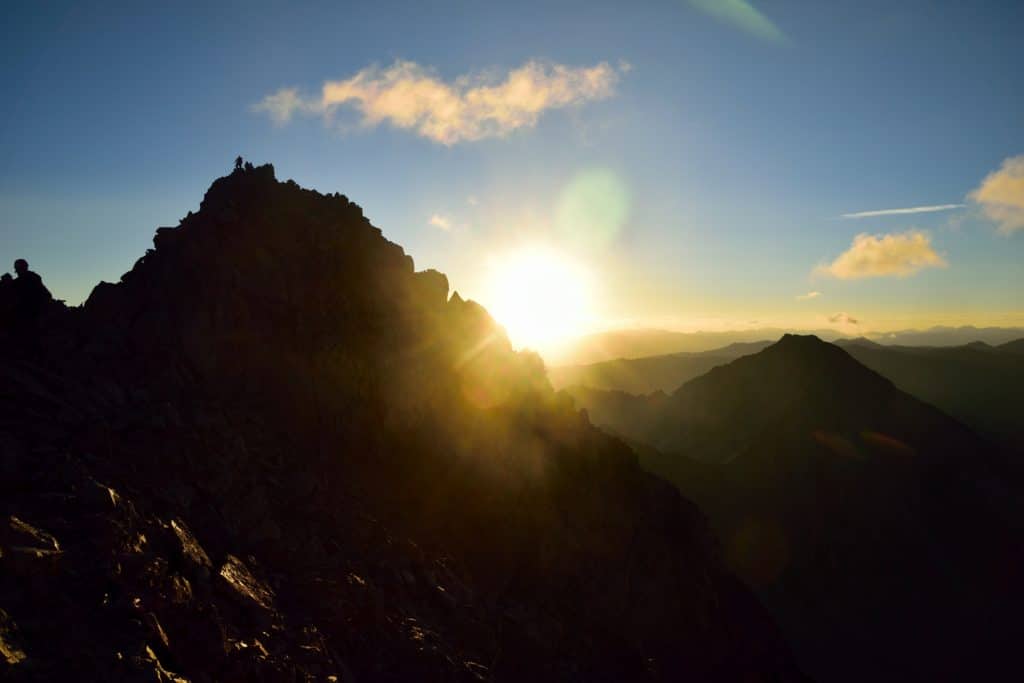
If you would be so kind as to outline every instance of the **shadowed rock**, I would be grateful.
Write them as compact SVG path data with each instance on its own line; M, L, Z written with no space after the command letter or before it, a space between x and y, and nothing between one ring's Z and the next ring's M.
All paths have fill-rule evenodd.
M462 681L489 680L796 680L801 678L773 624L749 593L725 572L702 514L669 485L640 470L630 449L591 426L566 396L552 392L539 357L516 352L483 307L452 294L442 273L422 271L347 199L276 181L272 166L235 172L212 183L197 212L156 233L153 246L118 283L97 285L83 308L65 312L42 337L39 362L21 356L0 362L0 435L5 471L0 493L16 515L60 537L63 556L56 572L28 588L0 580L0 599L25 639L22 676L118 679L141 675L208 680L259 680ZM74 624L75 638L58 637L58 624Z

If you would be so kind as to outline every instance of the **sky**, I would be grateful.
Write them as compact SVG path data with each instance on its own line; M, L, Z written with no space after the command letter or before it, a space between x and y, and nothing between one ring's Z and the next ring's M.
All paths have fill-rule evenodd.
M493 287L510 254L544 252L586 286L587 308L574 330L640 326L688 330L776 326L868 332L946 324L1024 326L1024 3L741 0L650 2L287 3L250 1L242 3L51 3L9 3L0 32L0 70L7 93L0 134L0 258L25 257L58 297L79 304L99 280L116 281L151 244L153 232L195 210L211 180L228 172L235 155L275 165L278 176L321 191L345 193L423 268L441 269L459 293L497 307L509 288Z

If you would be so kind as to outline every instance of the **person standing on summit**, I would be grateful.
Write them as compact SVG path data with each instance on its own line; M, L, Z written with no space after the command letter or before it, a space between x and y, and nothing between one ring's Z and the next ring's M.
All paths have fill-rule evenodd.
M236 157L235 162L235 170L241 170L243 165L243 159L241 155L240 155Z

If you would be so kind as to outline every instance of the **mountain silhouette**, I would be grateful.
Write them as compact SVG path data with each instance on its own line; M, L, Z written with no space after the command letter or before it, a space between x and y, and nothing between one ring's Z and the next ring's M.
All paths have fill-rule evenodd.
M699 352L683 352L671 354L628 359L620 359L585 365L553 367L548 369L548 377L556 389L577 386L583 386L596 389L613 389L635 394L646 394L658 391L672 391L688 380L703 374L715 366L723 364L742 356L759 351L773 342L767 341L735 343L721 348Z
M553 366L589 365L624 359L633 359L681 353L697 353L710 351L734 344L756 343L766 339L776 339L795 330L779 328L759 328L717 331L682 332L657 329L629 328L593 333L577 339L558 350L549 352L545 357ZM887 345L924 346L961 346L977 340L996 346L1024 337L1024 328L977 327L971 326L954 327L939 326L921 330L912 329L881 333L869 333L873 341ZM838 340L844 336L833 329L799 330L802 335L813 335L827 341Z
M892 382L863 366L842 349L814 338L789 335L760 352L734 361L686 383L671 395L630 396L621 392L573 391L596 424L605 424L636 445L642 465L672 481L707 512L722 541L725 560L760 596L778 620L810 675L821 680L963 680L990 677L1011 664L1008 637L1024 602L1014 574L1022 567L1020 481L986 442L953 418L897 389Z
M727 571L704 515L670 485L641 469L629 447L592 426L565 395L552 391L538 356L515 352L485 309L452 293L443 273L421 270L343 195L324 195L277 179L271 166L241 168L211 184L197 212L156 233L153 246L118 283L99 283L82 307L54 310L39 320L31 346L0 336L0 654L5 680L239 680L444 681L803 680L776 625L750 591Z
M619 360L641 359L647 357L686 353L699 353L711 351L732 345L757 344L767 339L776 339L790 330L778 328L760 328L740 330L683 332L659 329L637 328L626 328L594 333L586 335L573 341L560 350L551 352L544 357L554 366L591 365ZM842 336L832 330L814 330L813 333L828 339Z
M865 366L889 378L901 389L943 410L988 438L1018 453L1024 453L1024 420L1020 419L1021 407L1024 403L1024 339L993 346L980 341L956 347L917 347L864 344L856 340L838 340L837 344Z
M1007 342L998 346L997 349L1003 352L1018 354L1024 354L1024 338L1013 341Z

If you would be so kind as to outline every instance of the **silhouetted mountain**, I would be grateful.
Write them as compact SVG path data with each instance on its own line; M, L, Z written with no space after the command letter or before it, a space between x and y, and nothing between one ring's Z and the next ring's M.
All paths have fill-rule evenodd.
M1018 354L1024 354L1024 339L1020 339L997 346L999 351Z
M412 259L381 235L344 196L324 195L277 181L270 166L237 171L212 183L197 213L157 232L152 249L116 284L100 283L81 309L56 310L40 321L32 346L6 337L0 366L0 662L5 680L334 680L347 681L800 680L776 626L748 590L726 572L703 515L671 486L640 469L631 450L590 425L565 395L552 392L538 356L516 353L483 308L448 292L447 278L436 271L415 272Z
M725 347L704 352L682 353L631 359L621 359L588 365L553 367L548 369L548 376L555 390L575 386L584 386L597 389L613 389L635 394L646 394L658 391L672 391L683 383L706 372L715 366L723 364L742 356L759 351L773 342L767 341L745 343L735 343Z
M994 347L980 341L957 347L909 347L880 344L864 337L834 341L864 365L894 382L898 388L941 409L986 437L1007 448L1021 450L1024 446L1024 420L1020 419L1020 406L1024 404L1024 339ZM672 391L683 383L716 366L762 349L768 342L752 344L736 344L719 350L690 354L685 353L606 362L587 366L571 366L549 369L549 377L556 389L567 388L572 394L582 397L591 389L619 391L638 395ZM600 400L595 397L583 399L596 421L619 431L631 429L617 424L629 408L624 406L628 398L610 396ZM651 396L644 403L656 403L659 396ZM635 425L636 415L625 420L628 425Z
M746 330L682 332L654 329L628 329L614 330L587 335L575 341L556 353L548 353L544 359L552 366L586 365L624 359L636 359L653 356L684 353L697 353L717 350L730 345L757 344L767 339L777 339L789 330L778 328L760 328ZM813 333L827 339L839 338L839 333L833 330L814 330Z
M938 326L922 330L903 330L872 335L873 339L885 345L920 346L959 346L978 341L991 345L998 345L1024 337L1024 328L1016 327L1011 328L963 326L959 327Z
M771 347L714 369L670 394L632 397L620 392L573 391L596 424L605 424L635 443L643 465L669 479L707 511L723 542L726 561L757 591L781 624L809 673L822 680L968 680L992 677L1013 665L1011 637L1023 603L1017 574L1022 569L1020 483L978 436L945 414L897 389L890 381L861 365L842 349L814 338L788 335Z
M864 345L855 340L843 341L836 342L861 363L893 381L897 387L943 410L985 436L1011 448L1024 449L1024 420L1021 416L1024 403L1024 346L1020 340L995 347L980 341L957 347L919 347Z
M733 343L752 343L767 339L777 339L787 333L811 334L829 342L843 336L833 329L809 330L797 330L778 328L753 329L712 332L680 332L652 329L630 329L609 331L584 336L556 352L548 352L544 357L550 365L559 366L592 364L621 359L631 359L687 352L692 353L714 350ZM1024 328L964 327L935 327L924 330L904 330L892 332L870 332L858 339L888 345L933 346L959 346L975 341L981 341L991 345L997 345L1024 337Z
M832 342L845 348L849 346L862 346L874 348L883 346L865 337L862 336L851 339L843 340L845 339L836 340Z

